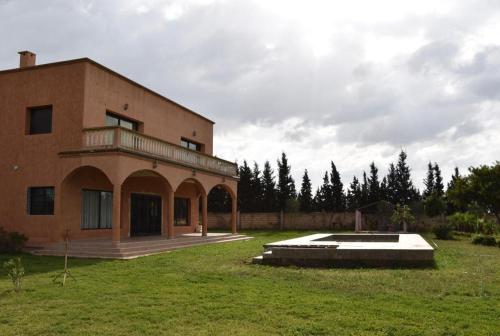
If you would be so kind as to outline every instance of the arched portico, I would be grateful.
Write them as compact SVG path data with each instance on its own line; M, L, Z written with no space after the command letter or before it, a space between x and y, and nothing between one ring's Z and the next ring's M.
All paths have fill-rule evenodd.
M143 234L160 234L168 238L173 238L177 235L196 232L200 222L202 236L208 236L208 192L215 187L224 189L230 196L232 205L231 230L236 234L236 196L237 180L203 172L154 163L150 161L133 159L125 156L106 160L99 155L79 161L74 160L65 165L66 176L60 183L61 191L56 193L56 209L60 209L58 224L58 237L67 230L71 231L73 239L102 238L107 237L112 238L113 242L118 243L123 239ZM137 203L141 203L141 198L143 204L147 202L156 204L152 211L158 210L156 221L161 220L160 229L150 230L137 229ZM140 222L150 218L139 217ZM83 164L72 169L78 163ZM184 204L184 218L182 217Z

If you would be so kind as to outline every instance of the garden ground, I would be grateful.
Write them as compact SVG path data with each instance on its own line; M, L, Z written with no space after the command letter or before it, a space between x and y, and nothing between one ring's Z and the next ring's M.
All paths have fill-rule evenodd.
M250 264L252 257L261 254L263 243L293 238L310 232L247 232L254 240L195 247L127 261L120 260L70 259L70 267L76 281L69 279L65 288L53 283L52 278L62 270L63 258L21 255L26 271L23 291L18 294L11 291L12 286L4 271L0 269L0 335L259 335L500 335L500 248L472 245L468 238L451 241L435 241L439 247L436 253L436 267L432 269L309 269L277 267ZM0 254L0 265L12 256Z

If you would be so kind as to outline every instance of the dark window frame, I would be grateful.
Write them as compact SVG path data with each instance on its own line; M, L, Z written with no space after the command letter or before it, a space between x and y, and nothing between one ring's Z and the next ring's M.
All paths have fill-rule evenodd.
M191 205L191 199L186 197L174 197L174 226L179 227L189 227L191 224L191 215L190 211ZM177 217L176 204L178 200L185 200L187 209L186 212L186 224L179 224L178 220L181 219Z
M102 215L101 213L102 209L102 204L101 193L107 193L111 194L111 197L113 197L113 191L107 190L91 189L83 188L81 192L82 197L81 200L81 204L80 225L80 229L83 230L111 230L112 228L112 217L111 220L111 227L102 227L101 219ZM97 226L96 228L84 228L83 225L83 195L85 191L93 192L97 192L100 193L99 206L99 214Z
M188 149L199 152L202 152L203 145L202 144L191 140L183 137L181 137L181 141L180 145L185 148ZM191 146L194 146L194 148L191 148Z
M26 135L34 135L51 134L53 131L53 105L45 105L43 106L31 106L26 109L26 124L25 131ZM47 125L42 125L34 128L33 117L34 113L41 111L47 111L47 109L50 113L49 120L50 125L47 128Z
M120 115L110 111L106 111L105 119L106 121L106 126L118 126L138 132L139 130L140 122ZM108 117L116 119L117 123L117 125L108 125ZM132 128L127 127L121 124L123 123L123 122L132 124Z
M27 214L31 216L53 216L55 208L55 186L34 186L32 187L28 187L27 192ZM42 190L45 189L45 195L36 195L39 197L51 197L51 199L45 199L34 201L33 197L35 197L33 192ZM47 194L48 189L52 191L52 195L51 196ZM36 204L38 208L33 209L33 206ZM38 201L42 204L37 204Z

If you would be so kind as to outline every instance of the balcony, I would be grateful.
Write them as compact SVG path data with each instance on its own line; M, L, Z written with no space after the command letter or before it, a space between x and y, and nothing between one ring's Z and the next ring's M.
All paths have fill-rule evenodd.
M83 135L82 150L67 152L62 153L64 154L80 152L122 151L155 159L215 173L231 177L235 177L237 167L234 163L201 153L146 135L120 127L102 127L98 128L83 129Z

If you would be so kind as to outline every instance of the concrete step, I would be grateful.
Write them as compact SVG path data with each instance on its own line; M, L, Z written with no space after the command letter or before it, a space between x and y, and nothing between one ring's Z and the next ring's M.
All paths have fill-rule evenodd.
M201 239L208 241L226 239L237 237L246 237L243 235L227 235L227 236L199 237L188 237L176 238L171 240L165 239L158 239L134 241L127 241L119 243L114 246L110 240L100 243L96 243L92 241L87 242L83 241L74 241L70 242L69 247L71 250L82 248L86 249L93 248L106 250L107 249L112 250L118 248L123 249L121 250L140 248L146 248L160 246L167 246L181 242L185 243L186 242L198 241ZM47 247L65 249L65 243L56 243Z
M88 244L80 243L77 244L69 243L69 251L74 252L86 252L91 251L110 252L119 251L123 253L128 252L139 252L143 250L160 249L166 249L189 245L193 243L200 244L218 241L223 241L232 240L240 238L248 238L243 235L227 235L229 236L207 237L200 239L199 237L191 238L183 238L171 240L152 241L149 243L146 241L141 241L140 243L132 242L121 243L114 247L110 241L107 245L96 245L92 243ZM64 251L66 245L62 244L55 244L47 247L46 249Z
M273 255L272 250L266 250L268 251L264 251L262 255L262 257L266 259L273 258Z
M160 253L193 246L236 241L243 240L247 240L253 238L242 235L227 235L229 236L208 237L204 239L197 237L194 239L186 238L179 239L175 241L167 241L163 244L154 244L150 246L144 243L138 246L126 247L107 245L109 246L95 246L97 245L85 246L82 244L75 248L71 244L67 255L71 257L90 258L104 258L127 259L136 258L136 257ZM60 256L64 255L64 244L54 244L53 246L30 251L36 255L43 255Z
M108 253L76 252L70 252L69 251L68 256L74 258L91 258L114 259L122 259L122 254L118 253L112 253L106 252ZM40 251L32 252L32 254L42 256L63 256L64 252L59 251L55 250L42 250L44 251Z
M263 256L257 256L253 258L252 261L253 264L263 264Z

